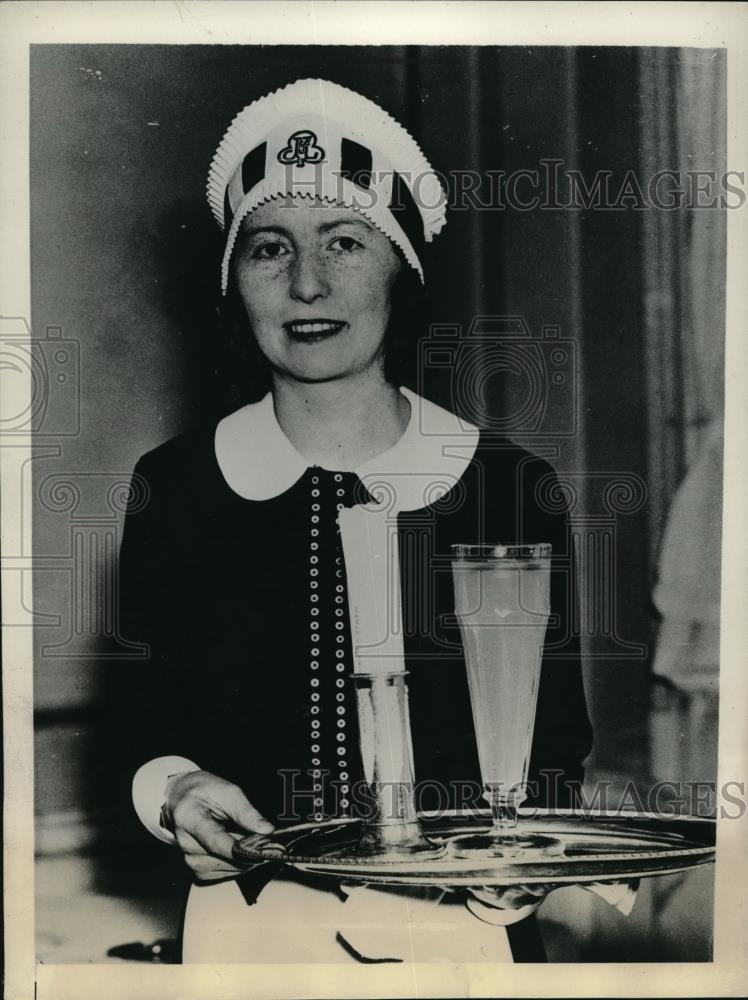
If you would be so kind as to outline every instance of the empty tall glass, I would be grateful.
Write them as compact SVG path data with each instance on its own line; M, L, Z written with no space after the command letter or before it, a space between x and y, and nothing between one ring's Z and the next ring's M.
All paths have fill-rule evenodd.
M512 545L462 545L453 545L452 565L455 596L455 610L462 636L482 780L494 819L490 838L461 838L460 849L473 848L502 856L533 848L555 852L545 839L511 833L517 822L517 810L527 794L527 779L545 633L550 610L550 544Z

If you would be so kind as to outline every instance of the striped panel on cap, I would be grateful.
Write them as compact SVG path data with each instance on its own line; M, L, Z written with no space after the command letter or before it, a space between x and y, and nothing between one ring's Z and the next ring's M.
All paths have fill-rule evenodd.
M424 234L422 218L409 187L400 174L395 172L392 178L392 192L389 205L389 209L419 256L422 252L424 243Z
M340 175L363 189L369 189L371 184L371 174L373 159L371 150L357 142L344 137L341 141L341 156Z

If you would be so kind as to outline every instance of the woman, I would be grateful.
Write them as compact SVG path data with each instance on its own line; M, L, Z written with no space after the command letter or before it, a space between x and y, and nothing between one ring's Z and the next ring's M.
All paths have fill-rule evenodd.
M231 853L238 836L269 834L277 822L354 815L354 792L361 782L347 585L356 583L349 545L340 533L341 510L371 511L367 525L394 525L398 540L403 649L408 670L416 779L423 784L422 809L464 804L455 797L480 779L462 651L454 625L451 582L443 561L453 543L503 540L552 542L555 561L551 600L555 623L547 632L530 776L537 784L536 802L566 804L591 743L575 640L568 627L574 573L563 511L539 498L553 494L554 475L545 462L460 420L393 381L409 290L423 280L423 247L444 225L443 193L413 138L372 102L328 81L302 80L249 106L233 121L213 161L208 190L212 210L228 232L222 272L224 291L241 305L246 325L269 375L270 393L209 428L166 443L137 464L149 502L127 519L120 564L128 637L149 644L151 676L138 738L144 761L134 780L135 809L149 830L179 846L198 883L190 894L184 943L184 961L512 960L503 926L524 917L540 903L529 891L459 894L351 890L285 873L271 883L246 889ZM515 958L520 957L521 932L515 931Z

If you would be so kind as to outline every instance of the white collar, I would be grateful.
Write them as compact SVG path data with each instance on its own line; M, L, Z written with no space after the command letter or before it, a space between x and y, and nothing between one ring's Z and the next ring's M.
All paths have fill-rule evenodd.
M393 447L362 464L355 472L379 503L385 502L390 510L414 510L427 506L438 499L459 480L472 459L480 434L476 427L402 386L400 390L410 404L411 411L409 422L403 434ZM269 392L260 402L247 405L220 421L215 434L216 459L225 480L231 489L245 500L262 501L278 496L293 486L311 465L284 435L275 415L272 396Z

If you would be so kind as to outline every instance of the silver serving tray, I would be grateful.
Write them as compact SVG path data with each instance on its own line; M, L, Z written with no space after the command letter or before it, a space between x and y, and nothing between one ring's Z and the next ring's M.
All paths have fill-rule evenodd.
M450 842L456 836L486 832L491 828L488 811L425 813L420 816L424 833L437 850L411 854L360 855L355 852L363 821L350 819L298 825L276 831L269 837L249 837L235 843L234 857L249 868L268 861L281 862L306 872L373 884L458 886L535 884L542 883L567 884L649 877L682 871L714 861L716 828L714 819L665 817L656 814L561 810L521 810L517 831L549 836L564 843L564 855L545 858L516 856L511 858L481 857L460 858L451 853Z

